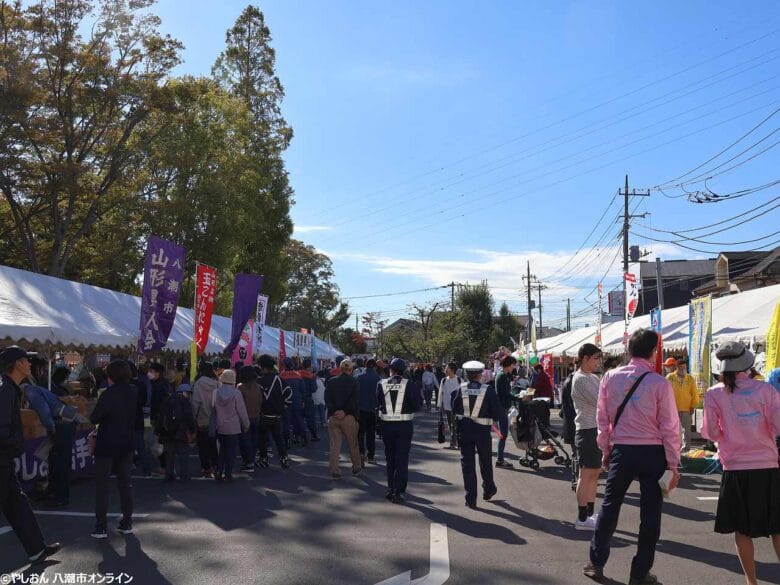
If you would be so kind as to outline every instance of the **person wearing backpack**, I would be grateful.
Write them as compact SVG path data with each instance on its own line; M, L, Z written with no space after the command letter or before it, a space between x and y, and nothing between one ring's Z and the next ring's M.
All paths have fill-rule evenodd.
M196 430L196 426L191 404L186 394L190 389L189 384L180 384L174 393L164 400L161 405L155 431L159 441L164 446L165 460L165 482L175 482L177 472L180 481L186 481L190 479L189 468L189 440Z

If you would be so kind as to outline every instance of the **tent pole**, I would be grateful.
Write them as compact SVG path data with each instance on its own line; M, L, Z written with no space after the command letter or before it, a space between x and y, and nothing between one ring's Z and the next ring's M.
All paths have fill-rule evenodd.
M48 355L48 389L51 390L52 386L52 359L51 355Z

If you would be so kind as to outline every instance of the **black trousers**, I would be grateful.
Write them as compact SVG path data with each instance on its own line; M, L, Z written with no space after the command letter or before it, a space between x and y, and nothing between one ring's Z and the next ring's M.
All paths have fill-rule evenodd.
M376 423L376 416L375 412L360 411L359 416L358 442L361 455L365 454L372 459L375 455Z
M14 460L8 457L0 456L0 509L20 541L29 557L42 551L45 546L44 539L26 496L22 490L15 472Z
M48 457L48 463L49 495L60 503L68 503L73 450L76 430L76 423L56 423L53 444Z
M637 579L645 577L653 566L656 546L660 536L663 498L658 482L667 467L664 448L660 445L615 445L612 450L604 497L590 548L590 559L593 564L604 567L609 557L611 546L611 539L617 527L620 510L626 493L632 482L636 479L640 485L640 521L636 555L633 557L630 576Z
M283 434L283 422L281 417L273 417L261 416L260 423L260 429L258 443L258 449L261 459L267 459L268 437L269 431L272 436L273 440L276 445L279 458L287 457L287 449Z
M466 502L471 503L476 503L477 497L477 480L475 460L475 453L478 459L482 483L483 491L491 491L496 489L493 476L491 427L478 424L469 419L462 419L458 421L460 428L460 442L462 471L466 493Z
M106 529L109 498L109 478L112 471L116 474L117 483L120 497L120 504L124 522L132 521L133 505L133 495L131 477L132 452L116 456L95 456L96 506L96 529Z
M197 445L199 454L201 470L212 471L217 467L217 446L216 437L210 437L208 428L197 428Z

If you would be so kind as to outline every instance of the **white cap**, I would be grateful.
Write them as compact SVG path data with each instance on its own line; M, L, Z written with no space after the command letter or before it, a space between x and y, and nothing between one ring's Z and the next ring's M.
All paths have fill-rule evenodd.
M485 370L485 365L481 362L474 360L467 362L463 364L463 369L468 372L476 372Z

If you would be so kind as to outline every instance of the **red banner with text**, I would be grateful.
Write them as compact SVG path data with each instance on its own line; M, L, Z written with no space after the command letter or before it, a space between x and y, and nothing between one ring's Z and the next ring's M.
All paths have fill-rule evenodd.
M198 263L197 268L197 275L195 301L195 340L198 354L203 354L207 346L213 312L216 288L216 269L207 265Z

